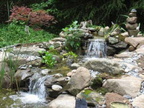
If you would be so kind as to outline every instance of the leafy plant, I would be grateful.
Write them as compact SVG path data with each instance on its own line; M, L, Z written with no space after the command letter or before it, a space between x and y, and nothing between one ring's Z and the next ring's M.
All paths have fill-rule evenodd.
M66 37L66 48L67 50L71 50L75 52L79 49L80 49L82 43L81 38L81 34L82 36L81 32L77 31L74 32L73 31L71 35Z
M45 51L44 54L44 56L42 56L42 62L46 64L47 66L48 64L48 67L52 68L57 62L53 54L52 54L47 51Z
M64 32L71 33L71 31L76 30L79 26L78 21L73 21L75 22L71 22L73 23L68 26L62 29Z
M70 52L63 54L63 58L64 57L72 59L75 59L79 56L78 55L71 51Z

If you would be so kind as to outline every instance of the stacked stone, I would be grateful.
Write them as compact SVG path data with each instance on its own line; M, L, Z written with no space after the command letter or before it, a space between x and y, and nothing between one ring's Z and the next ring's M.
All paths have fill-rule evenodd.
M130 13L129 12L129 16L126 21L127 21L126 25L127 31L128 29L129 36L133 36L136 37L138 35L139 29L137 22L137 14L136 16L137 10L136 9L132 9Z

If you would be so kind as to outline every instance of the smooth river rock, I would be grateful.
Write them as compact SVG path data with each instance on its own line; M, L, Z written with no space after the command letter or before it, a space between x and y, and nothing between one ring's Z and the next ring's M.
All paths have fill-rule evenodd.
M137 108L144 108L144 94L141 95L137 97L133 100L132 105Z
M141 89L141 84L143 80L142 79L131 76L123 76L122 78L116 79L108 79L103 85L103 87L107 88L108 91L120 94L121 95L130 95L132 97L137 97L135 96L139 95L140 87Z
M72 76L71 77L71 78L69 82L70 86L70 89L68 91L74 95L78 94L81 90L90 85L91 77L89 70L83 67L79 67L76 71L76 73Z
M75 108L75 104L76 102L75 97L70 95L65 94L61 94L63 95L60 95L55 99L49 103L48 108Z
M84 67L85 67L91 70L97 71L102 73L106 73L115 75L116 74L120 74L124 72L123 68L122 68L118 62L108 59L104 58L98 58L96 59L92 59L87 61L84 65Z

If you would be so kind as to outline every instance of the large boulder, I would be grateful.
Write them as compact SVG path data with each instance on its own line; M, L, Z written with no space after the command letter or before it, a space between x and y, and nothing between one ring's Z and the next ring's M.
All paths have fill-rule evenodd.
M48 108L75 108L75 103L76 101L74 96L66 95L68 94L62 94L64 95L60 95L55 99L49 103Z
M131 76L123 76L122 78L118 79L109 79L103 84L103 88L104 86L108 91L117 93L121 95L129 95L133 97L136 97L139 93L141 86L142 81L143 81L142 79Z
M144 41L144 37L126 37L125 40L125 42L132 46L136 48L140 43Z
M78 94L81 90L90 85L91 80L91 76L89 70L83 67L79 67L76 71L76 73L72 76L71 77L70 82L69 80L70 87L68 91L72 94L74 95Z
M115 74L113 75L117 74L121 74L123 71L124 73L123 69L118 62L108 59L102 58L104 59L100 58L96 58L98 59L93 59L88 61L84 64L84 68L85 67L91 70L97 71L102 73Z
M89 106L90 105L94 105L95 107L96 104L103 105L105 103L105 99L104 96L103 96L99 93L95 91L88 89L86 89L82 91L78 94L77 95L76 97L79 99L85 99Z
M111 103L115 102L126 103L128 104L129 103L128 99L127 99L120 95L116 93L108 93L105 95L106 101L106 108L111 108Z
M144 108L144 94L143 94L139 96L134 99L133 100L132 105L137 108Z

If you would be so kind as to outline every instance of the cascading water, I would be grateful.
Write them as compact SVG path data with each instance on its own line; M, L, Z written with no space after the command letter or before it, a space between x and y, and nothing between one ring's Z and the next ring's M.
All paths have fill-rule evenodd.
M107 48L106 43L104 39L89 39L88 42L87 55L86 56L90 58L103 58L107 56L106 52L107 54Z
M45 80L50 77L52 76L47 76L41 77L37 79L34 79L36 78L34 77L38 75L33 75L35 76L31 77L30 82L29 89L29 93L32 94L37 95L39 98L44 99L48 96L47 95L46 89L44 85Z
M46 79L52 77L49 75L41 77L42 76L37 73L36 73L30 78L29 91L27 92L20 92L16 95L13 95L9 97L12 98L14 100L19 100L25 105L27 105L23 108L27 108L28 107L26 106L31 104L33 108L33 105L39 105L39 108L45 108L43 107L47 104L45 104L47 95L46 89L44 84ZM13 107L15 105L14 103Z

